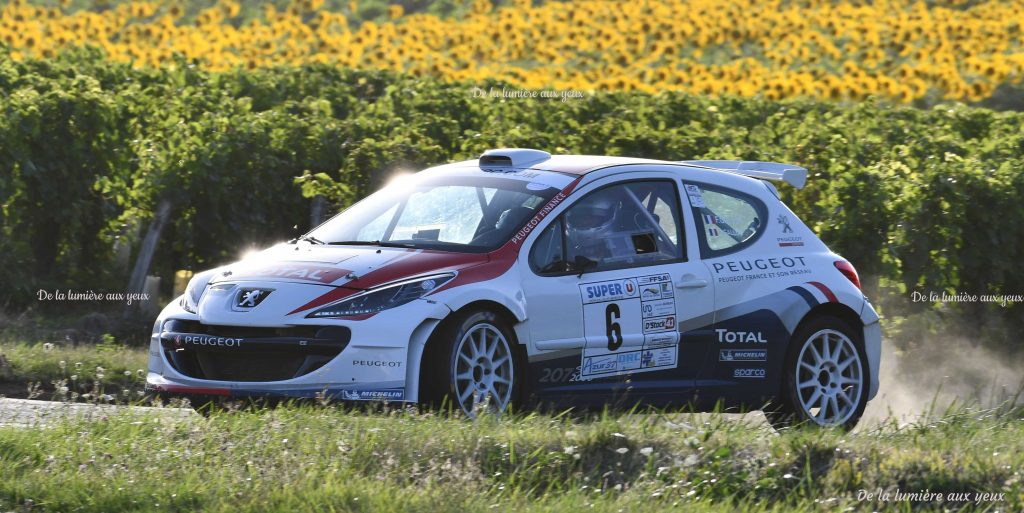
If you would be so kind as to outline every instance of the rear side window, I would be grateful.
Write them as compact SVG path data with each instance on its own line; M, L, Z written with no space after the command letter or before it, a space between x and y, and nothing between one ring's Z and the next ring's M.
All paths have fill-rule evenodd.
M684 186L697 223L702 257L707 258L723 255L736 251L752 244L763 232L766 226L767 208L761 201L747 194L735 190L689 183Z

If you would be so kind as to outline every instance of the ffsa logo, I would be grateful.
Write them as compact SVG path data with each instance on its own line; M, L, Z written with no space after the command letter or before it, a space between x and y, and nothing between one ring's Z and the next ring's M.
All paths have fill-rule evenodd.
M235 308L241 310L248 310L254 308L264 301L269 294L273 291L269 289L247 288L243 288L236 293L234 305Z

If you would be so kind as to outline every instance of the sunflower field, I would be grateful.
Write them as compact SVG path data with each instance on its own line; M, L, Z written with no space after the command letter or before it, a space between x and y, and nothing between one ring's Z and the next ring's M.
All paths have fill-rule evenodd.
M139 67L158 67L182 62L198 64L212 71L320 63L353 68L389 70L456 81L494 78L524 88L660 92L671 91L777 99L795 97L838 100L874 96L929 105L944 100L979 102L997 96L1017 106L1024 76L1024 2L999 0L933 2L898 0L873 2L722 0L581 1L577 2L514 0L496 5L490 0L448 0L426 9L427 2L409 0L397 3L309 0L266 2L215 1L13 0L0 10L0 44L8 46L14 59L49 58L76 46L94 45L112 59Z
M182 269L201 270L234 260L244 252L304 233L324 202L335 212L378 188L394 173L476 156L492 147L535 147L558 153L625 155L664 159L736 159L793 162L812 170L809 186L798 192L783 187L784 200L834 249L856 264L869 295L898 298L884 313L928 313L971 322L973 338L1009 345L1004 334L1024 331L1024 305L907 303L914 290L1016 295L1024 292L1020 263L1024 258L1024 124L1023 43L1024 3L990 0L959 2L873 2L708 0L611 2L304 0L240 1L13 0L0 6L0 269L0 309L37 306L36 290L63 287L116 291L126 284L132 261L160 203L172 206L150 274L169 278ZM493 97L486 92L523 90L575 94L558 97Z

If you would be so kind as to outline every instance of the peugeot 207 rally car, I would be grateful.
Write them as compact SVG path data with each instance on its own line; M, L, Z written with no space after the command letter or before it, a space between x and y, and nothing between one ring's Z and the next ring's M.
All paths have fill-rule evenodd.
M778 163L714 161L671 162L632 158L560 155L525 148L486 151L479 159L430 168L385 187L296 240L275 246L242 261L195 275L182 297L162 310L152 332L147 386L158 392L196 397L329 397L342 400L440 403L446 400L471 416L484 406L502 411L508 405L580 406L619 405L762 408L776 427L801 421L852 427L877 391L881 336L878 316L860 289L854 266L831 251L780 200L772 179L803 187L807 170Z

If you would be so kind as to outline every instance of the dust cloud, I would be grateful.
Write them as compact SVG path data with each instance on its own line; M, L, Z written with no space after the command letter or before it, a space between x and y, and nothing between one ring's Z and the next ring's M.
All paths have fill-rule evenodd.
M1006 354L977 344L969 338L951 335L933 338L925 345L903 349L898 349L892 339L884 338L880 374L880 386L878 394L867 406L862 422L869 425L891 418L901 423L914 422L930 414L939 415L952 405L979 408L993 408L1011 401L1018 403L1024 402L1024 362L1020 357L1012 358Z

